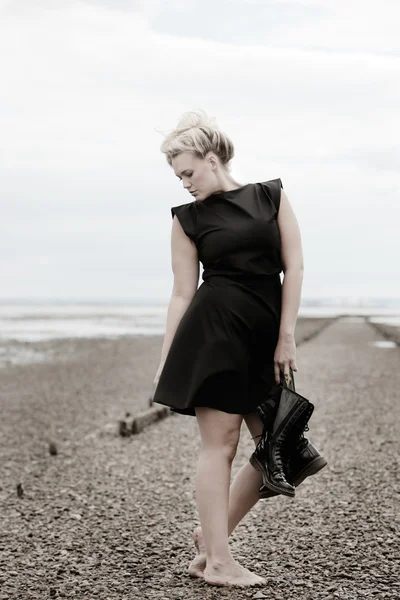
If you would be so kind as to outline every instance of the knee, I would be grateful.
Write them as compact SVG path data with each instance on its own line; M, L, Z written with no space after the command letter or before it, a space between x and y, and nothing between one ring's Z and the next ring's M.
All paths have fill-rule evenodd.
M239 438L236 433L231 435L227 436L220 440L211 444L203 444L202 451L210 455L210 460L212 460L222 456L229 462L233 461L236 455L238 446Z
M224 443L221 447L221 452L224 457L231 463L234 459L237 453L238 441L232 441L234 440Z

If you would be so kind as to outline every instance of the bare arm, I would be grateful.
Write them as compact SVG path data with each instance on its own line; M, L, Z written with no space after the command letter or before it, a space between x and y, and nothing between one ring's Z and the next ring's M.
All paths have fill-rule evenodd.
M287 337L294 336L295 329L300 302L304 268L300 229L296 218L287 196L283 189L281 189L281 199L278 217L278 225L280 230L281 240L281 254L283 263L284 277L282 288L282 306L280 328L280 336Z
M300 229L296 218L287 196L283 189L281 189L281 201L277 220L280 231L281 241L281 252L284 274L284 278L282 286L282 305L278 344L275 351L274 362L275 380L279 384L281 370L287 378L290 374L290 368L297 372L295 339L294 335L300 303L304 268Z
M172 268L174 276L174 280L172 293L167 312L167 318L166 331L161 353L161 364L163 364L167 356L177 328L183 316L191 302L196 292L199 278L199 262L197 249L194 243L185 233L178 219L175 215L172 223L171 246L171 250Z

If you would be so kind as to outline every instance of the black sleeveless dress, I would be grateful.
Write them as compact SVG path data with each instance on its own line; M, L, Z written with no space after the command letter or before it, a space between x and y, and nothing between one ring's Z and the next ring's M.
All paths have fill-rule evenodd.
M171 208L172 217L176 214L186 234L196 245L200 262L203 266L202 282L178 325L153 397L154 402L169 406L174 412L195 416L194 406L205 406L230 413L247 414L255 410L274 384L273 358L279 335L282 292L280 274L282 270L280 236L277 221L282 183L279 178L262 183L247 184L235 190L211 195L205 199Z

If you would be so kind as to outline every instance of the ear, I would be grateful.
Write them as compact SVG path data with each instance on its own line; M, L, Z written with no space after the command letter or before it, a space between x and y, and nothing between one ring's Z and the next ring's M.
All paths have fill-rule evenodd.
M210 163L212 169L214 172L217 168L217 160L215 156L216 155L210 154L208 158L209 163Z

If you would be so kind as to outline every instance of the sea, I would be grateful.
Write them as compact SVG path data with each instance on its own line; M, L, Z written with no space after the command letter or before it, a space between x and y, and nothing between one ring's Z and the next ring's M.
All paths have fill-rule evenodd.
M163 335L165 332L168 304L133 303L77 302L62 303L46 302L7 302L0 305L0 342L13 341L28 343L54 339L71 338L89 338L100 337L115 338L127 335ZM400 300L377 301L368 303L362 302L357 304L353 301L346 304L332 301L328 302L317 299L315 302L308 301L300 307L299 317L312 317L362 316L391 325L400 326Z
M168 303L136 302L85 302L81 301L61 302L48 302L38 301L28 302L14 301L0 302L0 370L15 365L23 365L57 360L53 342L83 338L89 339L100 338L117 339L123 336L141 336L164 335L166 326ZM378 301L366 303L317 300L313 301L305 301L299 311L299 318L332 317L342 316L358 319L362 317L400 327L400 301Z

